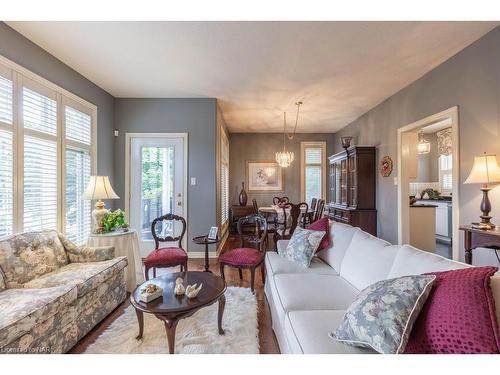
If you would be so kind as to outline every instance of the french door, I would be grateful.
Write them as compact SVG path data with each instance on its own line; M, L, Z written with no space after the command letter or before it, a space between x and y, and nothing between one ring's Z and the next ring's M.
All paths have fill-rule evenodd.
M185 195L187 170L186 165L187 135L177 135L161 134L147 135L127 134L129 153L129 171L128 186L129 190L128 215L130 227L138 232L141 255L144 256L154 249L154 242L151 231L151 224L154 219L168 213L172 213L186 218L187 204ZM179 222L159 222L156 228L156 232L163 237L170 236L174 237L180 235L183 225Z

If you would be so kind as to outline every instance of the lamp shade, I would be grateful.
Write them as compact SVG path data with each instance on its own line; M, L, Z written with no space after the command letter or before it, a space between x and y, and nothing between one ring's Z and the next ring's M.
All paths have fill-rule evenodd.
M82 196L82 199L89 200L114 199L119 199L119 198L113 189L109 181L109 176L91 176L89 182L85 191Z
M496 155L482 155L474 158L473 166L471 171L464 184L481 183L486 184L500 182L500 168L497 162Z

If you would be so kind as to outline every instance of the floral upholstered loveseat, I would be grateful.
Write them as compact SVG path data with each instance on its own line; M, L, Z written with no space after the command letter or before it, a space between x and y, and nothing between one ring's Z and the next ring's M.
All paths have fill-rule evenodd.
M0 353L63 353L69 350L99 322L126 298L126 288L124 276L124 269L128 263L126 257L114 258L114 247L89 248L76 246L63 235L55 231L44 231L19 234L0 241Z

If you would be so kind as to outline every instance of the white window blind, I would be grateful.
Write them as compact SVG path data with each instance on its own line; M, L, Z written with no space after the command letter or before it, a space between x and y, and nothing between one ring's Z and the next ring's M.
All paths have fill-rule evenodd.
M13 154L14 150L13 143L13 80L6 77L11 77L11 72L7 69L1 71L0 80L0 239L8 236L13 233L14 217L14 185Z
M57 142L30 136L25 136L24 141L24 220L23 231L39 231L45 229L57 229L57 223L58 205L57 198L58 192L57 179L58 175L57 166Z
M0 238L7 237L13 233L13 183L13 153L12 132L0 129Z
M13 120L13 85L12 81L0 75L0 122L8 124L12 124Z
M453 188L452 183L452 170L453 166L452 159L452 155L439 155L439 182L442 195L443 194L447 194L451 193Z
M55 100L28 88L24 86L23 91L23 111L24 127L26 128L53 135L57 135L57 104Z
M323 197L323 186L325 177L324 172L326 163L325 158L325 150L326 144L323 142L302 142L302 180L302 194L304 201L310 203L313 198L319 199Z
M91 118L90 116L75 109L69 106L65 106L65 123L66 137L68 140L72 140L83 143L87 145L91 145Z
M66 186L65 202L66 218L65 232L69 239L79 245L83 245L87 239L91 229L91 202L86 200L82 200L81 197L88 183L91 173L91 158L89 152L86 151L67 148L66 153L66 178L65 182Z
M220 183L221 187L221 225L225 224L228 220L229 206L229 176L228 165L225 163L221 163L221 179Z

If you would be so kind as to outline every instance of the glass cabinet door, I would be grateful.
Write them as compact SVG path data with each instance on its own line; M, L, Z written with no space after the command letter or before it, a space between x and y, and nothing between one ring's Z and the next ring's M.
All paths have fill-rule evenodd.
M341 166L341 178L340 176L341 182L341 202L339 202L343 205L347 205L348 201L347 199L348 193L348 182L347 163L347 159L343 159L345 160L341 160L340 164Z
M357 206L357 159L355 154L348 157L348 161L349 195L349 200L348 205L353 207Z

